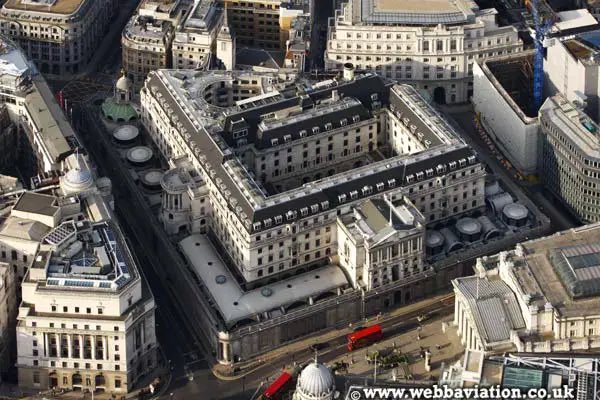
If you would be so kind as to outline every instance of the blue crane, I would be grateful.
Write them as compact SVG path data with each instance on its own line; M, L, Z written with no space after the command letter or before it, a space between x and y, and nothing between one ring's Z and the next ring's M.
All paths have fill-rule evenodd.
M544 51L543 42L546 35L552 25L552 21L548 19L542 23L540 17L538 7L541 0L533 0L531 3L531 10L534 22L535 35L534 42L535 46L534 61L533 103L534 109L537 113L542 104L543 96L544 77L543 62Z

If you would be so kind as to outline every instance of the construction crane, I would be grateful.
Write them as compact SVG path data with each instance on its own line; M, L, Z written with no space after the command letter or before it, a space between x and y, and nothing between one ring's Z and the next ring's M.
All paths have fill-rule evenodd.
M544 48L543 44L546 34L552 26L552 20L548 18L542 23L539 12L539 5L541 0L532 0L530 3L534 24L535 34L534 43L535 47L534 60L534 64L533 101L533 106L536 113L542 105L543 95L544 75L543 64Z

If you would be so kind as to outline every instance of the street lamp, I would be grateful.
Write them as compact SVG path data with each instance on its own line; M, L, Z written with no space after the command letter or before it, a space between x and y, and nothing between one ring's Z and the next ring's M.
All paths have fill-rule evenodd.
M377 364L379 355L379 351L376 350L375 352L375 356L374 373L374 379L373 383L375 384L376 383L377 375Z

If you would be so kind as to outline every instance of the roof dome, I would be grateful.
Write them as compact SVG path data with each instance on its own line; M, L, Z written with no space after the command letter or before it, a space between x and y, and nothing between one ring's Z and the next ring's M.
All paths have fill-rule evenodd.
M132 87L132 82L126 75L124 71L121 77L117 80L116 85L116 89L120 91L126 92L130 91Z
M297 393L302 396L301 399L312 400L320 400L331 399L335 390L335 385L334 378L329 369L322 364L314 362L304 368L299 377L297 387Z
M63 183L63 187L66 193L76 193L90 188L93 184L93 179L91 174L87 169L74 168L67 172L64 178Z
M111 121L119 123L120 122L127 122L136 120L138 118L138 114L134 107L127 102L123 103L117 101L113 98L109 96L103 103L101 107L103 116Z

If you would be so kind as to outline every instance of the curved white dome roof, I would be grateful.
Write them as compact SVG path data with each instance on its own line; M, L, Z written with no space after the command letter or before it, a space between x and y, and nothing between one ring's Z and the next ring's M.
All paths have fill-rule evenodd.
M113 133L113 136L118 140L123 141L127 141L135 139L139 134L139 130L136 126L130 125L124 125L117 127Z
M335 389L335 383L334 378L329 369L322 364L314 362L303 369L298 379L297 388L297 393L301 395L303 399L320 400L331 399Z
M116 88L117 90L126 92L130 90L132 86L132 84L129 78L124 74L117 80L116 84Z
M82 191L88 189L93 185L93 180L92 175L89 170L84 169L74 168L67 172L64 177L63 184L63 188L66 192L71 193L81 192Z

